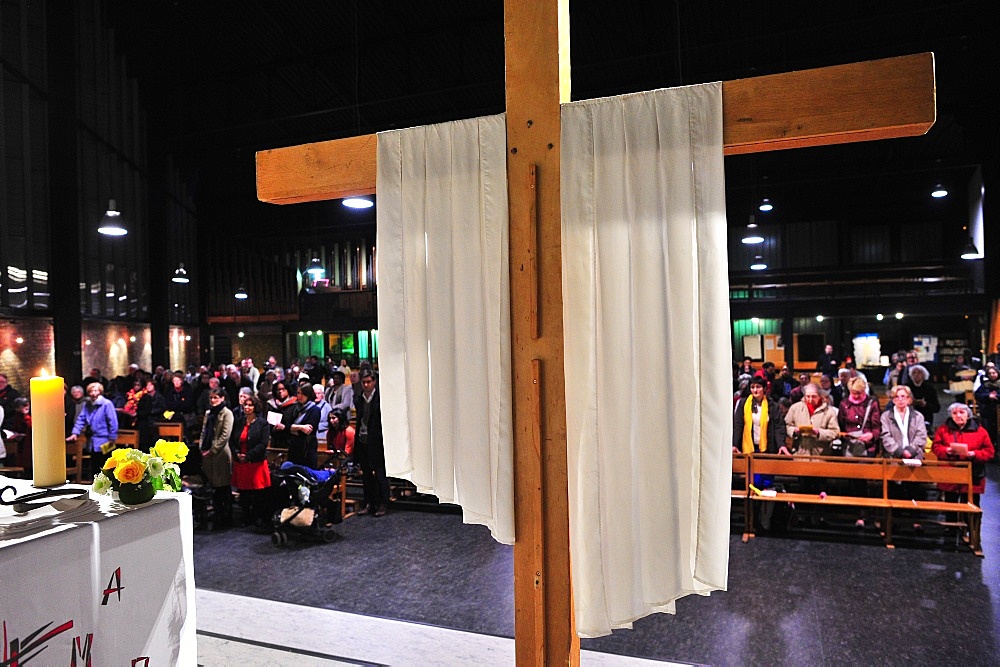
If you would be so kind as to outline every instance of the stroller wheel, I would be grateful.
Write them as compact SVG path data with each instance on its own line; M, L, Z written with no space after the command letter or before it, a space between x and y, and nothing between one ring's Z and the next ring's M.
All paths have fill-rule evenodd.
M284 546L287 542L287 535L283 532L278 531L273 533L272 534L271 539L273 544L276 546Z
M322 540L326 543L331 543L335 541L339 536L337 532L332 528L325 528L321 534Z

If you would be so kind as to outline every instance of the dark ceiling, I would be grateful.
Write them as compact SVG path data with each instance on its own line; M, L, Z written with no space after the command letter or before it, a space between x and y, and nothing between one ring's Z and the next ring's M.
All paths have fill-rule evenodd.
M338 205L322 204L279 207L255 202L254 154L257 150L500 112L504 105L502 1L448 0L401 2L340 2L241 0L106 0L103 18L140 89L156 149L172 153L194 190L201 217L230 231L251 230L264 238L292 221L303 231L344 223ZM718 80L723 80L928 51L936 53L938 122L925 137L726 158L730 222L745 223L751 201L766 187L791 219L837 219L862 201L873 211L891 212L902 198L922 197L935 180L954 180L953 188L963 187L973 165L997 160L997 22L987 19L987 1L867 2L817 3L787 2L679 2L575 0L571 4L573 97L579 99ZM844 204L843 191L855 192L851 205Z

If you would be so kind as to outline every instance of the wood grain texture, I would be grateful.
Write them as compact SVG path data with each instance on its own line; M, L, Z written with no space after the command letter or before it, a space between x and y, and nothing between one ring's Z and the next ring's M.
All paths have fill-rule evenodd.
M724 154L729 155L922 135L928 131L936 119L936 95L933 56L932 52L723 82ZM376 192L376 134L261 151L257 155L257 190L260 201L283 204L332 199Z
M279 204L289 204L342 198L375 193L377 169L377 135L373 134L261 151L256 154L257 194L260 201Z
M936 98L933 53L911 55L723 82L724 142L726 155L922 135L934 124L936 113Z
M515 543L514 547L515 651L518 665L579 665L579 643L573 623L570 571L565 390L563 352L560 184L560 130L559 5L566 1L508 0L504 3L506 86L507 165L510 220L510 252L512 386L530 391L513 392L513 422L515 465Z

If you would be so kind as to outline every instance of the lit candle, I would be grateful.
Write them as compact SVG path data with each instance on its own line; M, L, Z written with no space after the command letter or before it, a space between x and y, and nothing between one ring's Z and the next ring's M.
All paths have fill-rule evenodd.
M32 421L32 452L33 482L35 487L48 487L61 485L66 482L66 462L64 390L63 378L56 376L49 376L43 369L42 376L30 379L30 398Z

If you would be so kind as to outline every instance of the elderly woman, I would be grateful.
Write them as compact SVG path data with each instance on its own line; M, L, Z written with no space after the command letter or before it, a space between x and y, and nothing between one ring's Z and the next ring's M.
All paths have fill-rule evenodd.
M798 455L831 455L831 442L839 435L840 430L837 420L837 411L822 399L819 386L811 382L803 388L801 401L791 405L785 417L786 433L793 441L793 452Z
M909 385L898 385L890 391L892 407L881 415L881 444L884 455L891 458L910 458L923 459L927 438L926 425L923 416L913 408L913 394Z
M927 369L923 365L917 364L909 367L909 378L905 383L911 390L913 401L913 406L923 417L927 425L931 424L936 413L940 411L940 403L936 391L929 381L930 375Z
M939 460L952 460L971 461L973 465L973 501L978 507L980 498L985 489L985 463L993 459L995 451L991 440L985 429L979 426L972 416L971 411L966 404L955 402L948 407L949 418L936 430L933 441L932 450ZM939 484L939 489L944 492L945 500L951 502L962 502L967 496L968 489L966 485L947 484Z

